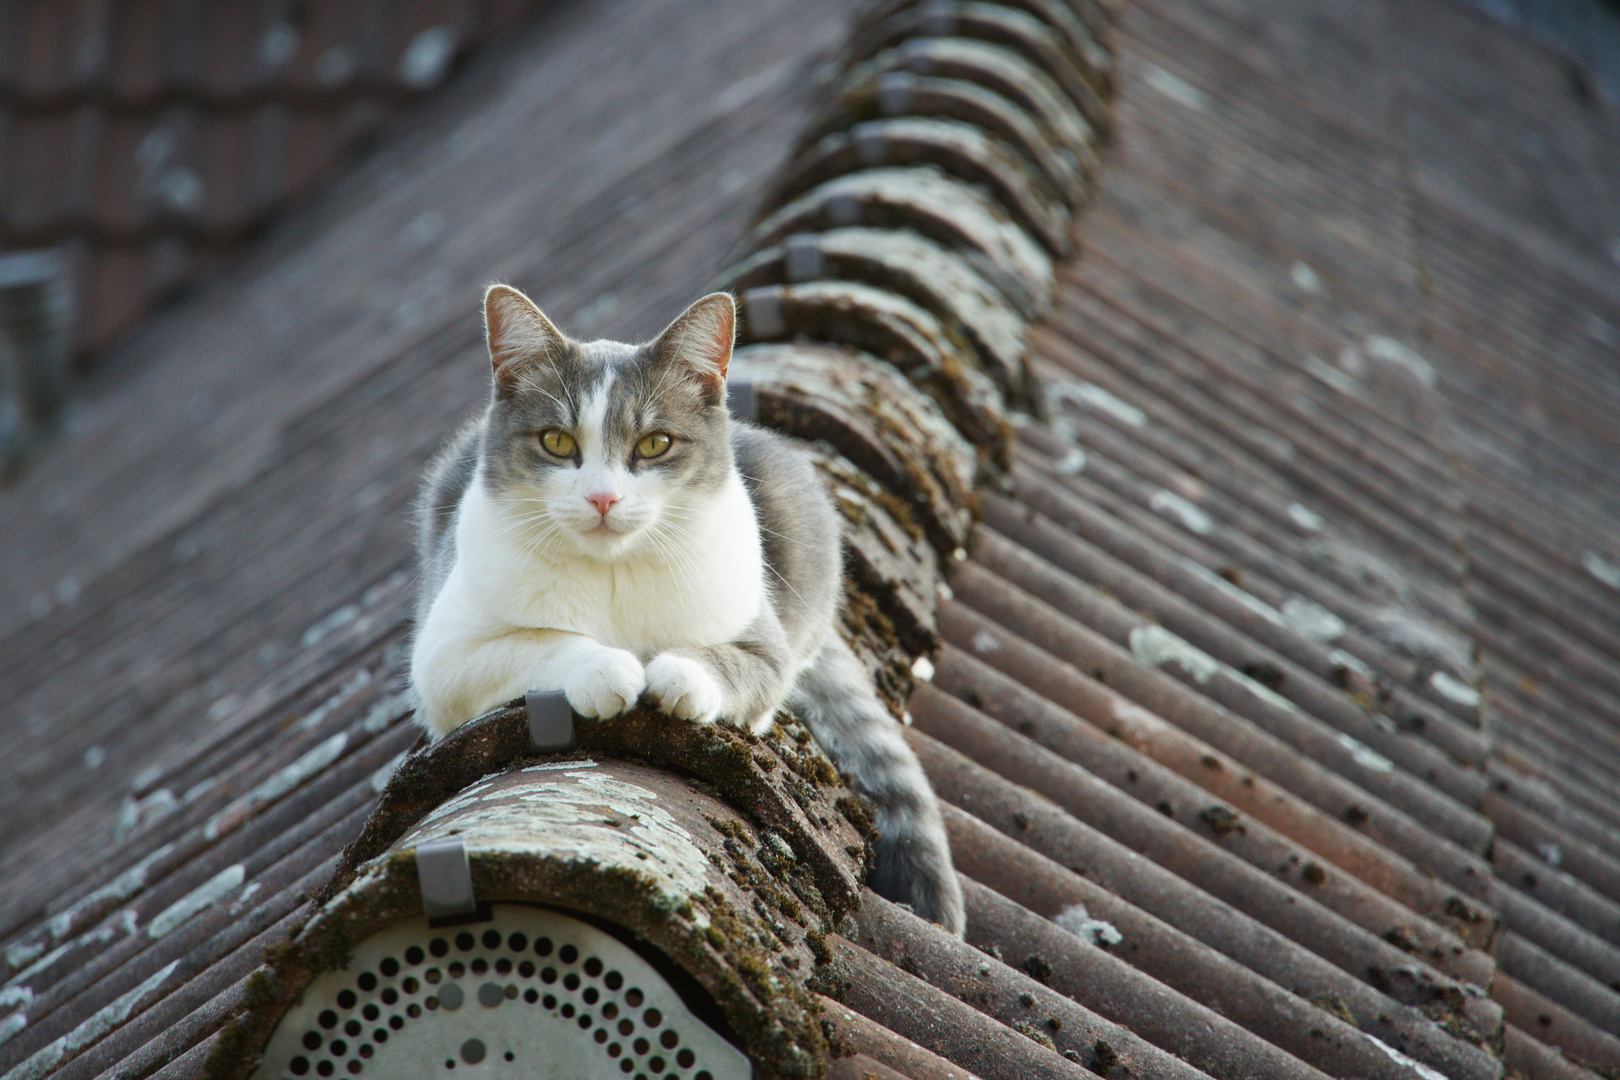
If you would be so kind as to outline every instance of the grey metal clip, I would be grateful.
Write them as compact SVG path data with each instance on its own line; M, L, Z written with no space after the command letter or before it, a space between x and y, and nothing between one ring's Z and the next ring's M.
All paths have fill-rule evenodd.
M796 233L787 237L783 245L785 274L789 281L795 283L822 277L825 271L825 259L821 248L819 235L812 233Z
M431 920L470 915L479 911L473 892L468 856L462 838L447 837L417 845L416 861L424 915Z
M910 72L904 71L886 73L878 80L876 96L879 112L886 117L906 113L912 106L916 91L916 76Z
M741 298L749 338L758 341L766 341L778 338L787 332L782 307L782 290L780 286L771 285L757 287L746 290Z
M957 25L958 6L955 0L928 0L921 9L922 34L931 37L940 37L951 36L956 33Z
M884 130L878 122L868 121L854 125L851 131L851 137L859 164L866 168L873 168L885 164L888 158L888 145Z
M525 699L528 716L530 750L536 753L554 753L572 750L575 745L574 719L572 710L563 691L531 691L526 692Z
M825 207L829 222L836 227L845 227L857 224L862 219L862 208L858 196L853 192L837 192L827 199Z

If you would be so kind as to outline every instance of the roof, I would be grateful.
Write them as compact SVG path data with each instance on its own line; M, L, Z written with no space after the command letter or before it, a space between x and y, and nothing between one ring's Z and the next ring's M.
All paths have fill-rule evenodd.
M1029 236L1072 213L1075 248L1020 363L1038 382L979 520L935 610L906 591L913 633L942 639L910 699L911 739L942 796L970 913L964 945L868 893L819 984L848 1075L1181 1075L1575 1077L1620 1067L1620 809L1614 798L1620 611L1613 336L1620 309L1604 239L1614 234L1614 115L1570 95L1559 57L1443 0L1364 8L1312 2L1278 10L1151 0L1120 14L1113 141L1079 204L990 163L924 125L862 127L848 146L815 143L777 170L811 109L804 80L843 32L793 5L747 5L723 20L667 11L659 32L709 52L634 51L605 7L580 6L424 109L421 125L276 235L234 278L150 325L88 411L87 429L0 505L26 557L3 585L17 599L55 590L6 630L6 688L33 733L10 765L30 794L4 805L4 923L13 969L3 1067L71 1032L86 1042L59 1075L194 1075L267 944L279 940L366 818L410 732L396 682L409 576L403 509L418 462L482 388L470 288L491 274L516 279L577 327L624 334L678 308L746 226L747 193L830 168L977 167L992 208L911 188L796 204L792 241L744 300L747 332L862 344L917 372L940 341L990 356L996 326L960 307L954 327L930 322L913 263L826 231L874 224L907 197L930 238L981 237L981 277L1017 283L1037 261L995 237L996 200ZM426 207L455 207L431 286L417 250L381 244ZM188 427L171 388L228 380L250 395ZM967 430L994 432L983 385L963 374L937 395ZM359 327L344 322L374 282L418 282ZM585 68L625 72L605 102L571 92ZM985 101L935 86L933 104L998 123ZM591 162L590 180L531 168L523 154ZM465 191L467 159L507 168L476 200ZM769 220L736 258L778 239ZM755 58L739 79L717 60ZM354 281L353 252L377 253Z
M13 0L0 6L0 160L0 250L60 247L69 252L78 312L73 352L105 350L144 312L212 270L294 199L307 192L405 104L442 82L458 58L512 22L525 6L521 2L381 4L326 0L280 3L197 4L178 1L44 3Z

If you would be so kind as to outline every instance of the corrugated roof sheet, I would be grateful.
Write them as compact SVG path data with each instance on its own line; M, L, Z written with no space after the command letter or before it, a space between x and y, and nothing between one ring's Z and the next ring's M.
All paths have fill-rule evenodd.
M1620 300L1600 237L1612 232L1614 117L1580 104L1541 49L1441 0L1347 8L1324 0L1261 13L1236 0L1151 0L1121 14L1115 132L1027 358L1044 405L1016 430L1005 485L981 494L982 518L936 614L942 645L911 701L912 741L941 795L970 910L966 945L870 894L846 941L834 941L827 1016L848 1051L833 1075L1030 1077L1086 1075L1574 1077L1620 1069L1620 738L1620 575L1613 350ZM137 513L131 539L67 535L95 570L7 632L7 692L38 731L13 768L35 794L6 805L7 961L0 1068L66 1039L60 1076L194 1076L222 1019L242 1008L243 980L359 828L392 761L413 740L395 684L408 587L403 529L389 531L420 457L477 390L476 331L446 280L422 291L425 314L295 406L268 406L282 443L164 520ZM492 203L452 225L445 272L482 279L518 220L542 236L525 268L606 331L680 302L692 283L646 272L650 259L706 273L742 222L697 194L720 176L761 187L798 122L794 94L732 114L787 82L836 32L791 4L722 21L667 11L664 35L728 28L707 56L755 55L761 68L721 95L727 107L570 193L571 172L513 212ZM947 128L888 127L839 146L822 126L778 193L795 196L836 169L882 168L966 152ZM352 239L390 230L460 179L423 136L399 207L364 206L389 173L370 168L330 212ZM347 249L306 238L269 255L255 273L304 299L312 331L341 309L321 288ZM20 524L78 469L97 471L98 446L32 479L8 509L43 568L9 587L55 580L49 534ZM1038 238L1070 208L992 170L981 176ZM613 17L594 8L532 46L554 64L612 36ZM1460 108L1484 131L1532 131L1567 169L1502 173L1511 140L1471 135ZM175 340L240 317L252 290L236 287L151 332ZM924 37L1007 33L992 11L923 5ZM786 292L781 310L811 328L856 291ZM118 449L117 422L159 392L133 381L94 418ZM931 236L989 235L983 221L930 207ZM562 226L547 197L614 209L590 227ZM850 202L806 200L793 218L826 229ZM686 56L670 78L701 99L713 73ZM605 294L566 280L574 253L597 260ZM861 331L926 352L932 339L877 320ZM856 216L898 213L893 189L863 189ZM672 123L626 85L625 124ZM867 282L872 266L823 257L820 269ZM1066 25L1086 35L1105 12L1077 2ZM1035 261L998 246L1004 282ZM639 199L670 209L649 241ZM452 145L453 113L426 128ZM570 71L550 67L540 85L569 86ZM530 116L512 93L500 121Z

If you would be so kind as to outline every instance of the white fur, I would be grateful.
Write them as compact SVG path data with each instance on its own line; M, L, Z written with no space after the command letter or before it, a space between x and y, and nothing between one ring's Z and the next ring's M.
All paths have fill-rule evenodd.
M704 665L689 658L666 653L654 658L645 668L646 690L662 710L676 717L711 724L717 716L723 703L723 692L715 678Z
M549 470L548 488L498 498L489 493L480 470L461 500L455 523L456 561L415 638L411 678L421 697L420 721L438 736L526 690L564 690L576 711L586 716L611 716L630 708L645 688L673 715L710 722L720 708L721 691L713 676L696 661L659 655L672 648L715 645L735 640L767 603L763 555L754 508L735 471L718 497L680 496L695 505L671 505L655 470L632 471L602 455L600 432L607 388L604 382L581 409L580 468ZM606 489L621 495L608 514L601 516L585 495Z

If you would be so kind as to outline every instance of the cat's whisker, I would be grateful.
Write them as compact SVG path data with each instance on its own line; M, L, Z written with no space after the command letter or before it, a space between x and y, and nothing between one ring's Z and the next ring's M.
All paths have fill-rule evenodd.
M695 595L698 587L695 570L694 555L675 538L665 535L656 528L648 531L648 539L677 579L677 583L682 590L690 595Z
M760 531L765 534L775 537L789 544L803 544L807 542L802 539L789 536L780 532L760 526Z
M698 508L678 506L674 504L665 504L663 510L668 511L673 511L672 516L686 520L697 520ZM775 537L787 543L796 545L808 543L803 539L789 536L760 524L758 528L761 533Z
M801 602L808 606L808 602L784 575L767 561L765 564L766 568Z
M547 521L547 515L542 511L530 515L523 518L512 520L500 529L487 535L491 541L498 541L523 532L539 522Z

